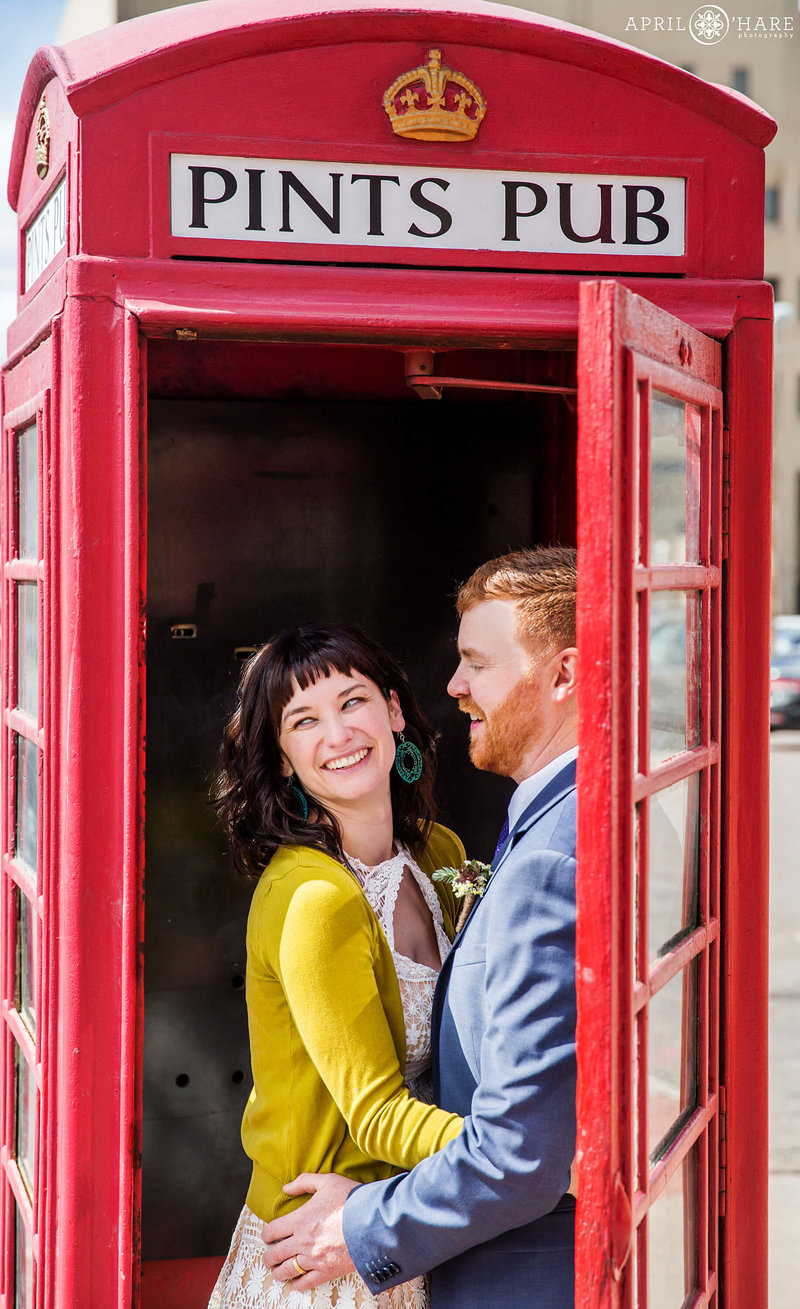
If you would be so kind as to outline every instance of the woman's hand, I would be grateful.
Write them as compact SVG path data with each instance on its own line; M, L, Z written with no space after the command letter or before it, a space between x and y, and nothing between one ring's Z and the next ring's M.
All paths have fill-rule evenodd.
M342 1215L345 1200L358 1183L340 1175L303 1173L282 1189L291 1196L310 1194L312 1198L301 1207L262 1226L262 1238L265 1244L265 1261L278 1281L292 1281L292 1287L298 1291L307 1291L356 1270L343 1238ZM299 1276L297 1264L304 1272Z

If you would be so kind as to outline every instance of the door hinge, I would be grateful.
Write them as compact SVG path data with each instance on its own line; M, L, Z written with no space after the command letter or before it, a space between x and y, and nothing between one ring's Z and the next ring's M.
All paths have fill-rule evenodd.
M723 424L722 435L722 503L721 514L722 518L721 527L721 556L723 560L728 557L729 539L730 487L730 428Z
M718 1158L719 1180L719 1218L726 1217L727 1183L727 1099L725 1085L720 1085L718 1095Z

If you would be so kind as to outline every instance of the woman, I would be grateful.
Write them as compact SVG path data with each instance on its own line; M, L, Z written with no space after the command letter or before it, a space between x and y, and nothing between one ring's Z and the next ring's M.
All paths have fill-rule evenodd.
M388 1177L440 1149L460 1131L463 1120L430 1104L430 1015L435 981L454 932L455 902L448 887L430 880L437 867L461 864L464 848L452 833L433 823L434 736L401 669L387 653L356 629L308 625L282 632L253 658L242 677L239 704L227 729L216 800L238 867L257 882L247 925L247 999L254 1087L245 1111L241 1138L254 1166L247 1198L209 1308L324 1306L424 1309L427 1301L422 1278L373 1297L359 1277L351 1275L304 1295L273 1279L262 1260L261 1224L297 1205L281 1188L303 1171L337 1172L362 1182Z

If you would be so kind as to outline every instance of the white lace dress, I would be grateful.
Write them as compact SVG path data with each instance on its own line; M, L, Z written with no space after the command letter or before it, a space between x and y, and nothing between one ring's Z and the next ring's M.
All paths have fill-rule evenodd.
M293 1290L291 1282L276 1282L263 1260L265 1246L261 1239L262 1221L245 1205L234 1232L230 1248L207 1309L428 1309L429 1300L426 1279L421 1277L373 1296L358 1274L347 1275L306 1293ZM402 850L376 867L368 867L349 855L348 859L384 931L393 956L402 999L406 1033L406 1083L414 1097L431 1103L431 1012L438 971L398 953L394 936L394 911L401 882L406 869L414 877L431 912L442 963L451 947L445 932L440 904L430 881L406 850Z

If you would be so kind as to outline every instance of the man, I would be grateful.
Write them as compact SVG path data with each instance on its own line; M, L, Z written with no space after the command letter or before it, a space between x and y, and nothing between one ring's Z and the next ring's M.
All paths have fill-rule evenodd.
M436 1103L466 1118L461 1136L407 1174L359 1187L344 1177L304 1175L286 1189L293 1194L315 1192L305 1206L265 1227L267 1260L277 1277L304 1291L356 1268L374 1295L432 1268L432 1309L465 1309L535 1304L543 1309L570 1309L574 1302L574 1198L567 1193L575 1141L575 778L577 747L576 557L572 549L521 550L484 564L459 591L459 666L447 689L470 719L470 755L476 767L511 777L517 782L485 895L478 901L442 969L434 1002L432 1039Z

